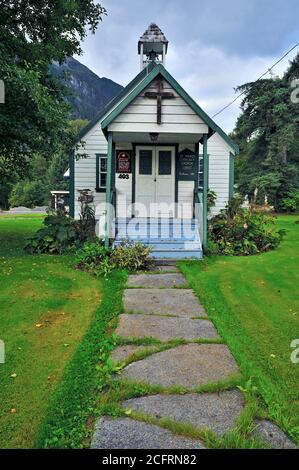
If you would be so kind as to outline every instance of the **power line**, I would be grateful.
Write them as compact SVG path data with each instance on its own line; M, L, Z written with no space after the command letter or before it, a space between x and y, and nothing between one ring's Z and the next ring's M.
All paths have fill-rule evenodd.
M299 45L299 42L298 42L281 57L269 68L259 77L254 81L254 83L258 81L266 75L279 63L291 52ZM221 113L226 109L229 107L239 99L245 92L246 91L243 91L236 97L234 99L221 109L215 114L211 117L213 118Z

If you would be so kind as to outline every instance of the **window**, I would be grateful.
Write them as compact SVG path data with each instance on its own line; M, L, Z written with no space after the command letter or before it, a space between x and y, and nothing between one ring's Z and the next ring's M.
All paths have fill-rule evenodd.
M105 154L96 154L96 191L100 192L106 189L107 169L107 155Z
M204 167L203 154L200 154L199 157L198 174L198 186L199 188L203 188L204 178Z
M139 174L142 175L151 175L152 173L152 151L150 150L140 150L139 155Z
M172 171L171 172L172 163L172 155L171 151L159 151L159 172L158 170L159 175L171 175Z

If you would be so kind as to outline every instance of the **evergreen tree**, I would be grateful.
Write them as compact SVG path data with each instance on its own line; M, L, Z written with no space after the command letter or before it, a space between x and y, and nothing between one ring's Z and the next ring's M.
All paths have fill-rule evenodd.
M292 85L292 80L299 77L299 53L290 64L282 78L274 77L242 85L237 89L245 94L241 104L242 113L238 119L234 133L234 137L239 144L241 152L236 165L236 174L239 190L243 195L248 194L252 201L257 194L256 202L263 203L266 195L269 202L278 210L284 209L284 199L296 194L299 188L299 104L291 101Z

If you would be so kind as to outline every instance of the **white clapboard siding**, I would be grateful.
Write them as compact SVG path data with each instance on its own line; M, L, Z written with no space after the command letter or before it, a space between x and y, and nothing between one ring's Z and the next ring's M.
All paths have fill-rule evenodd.
M170 91L174 94L174 99L166 99L162 100L162 122L159 126L156 122L157 118L157 104L155 99L148 98L144 94L148 91L156 91L155 85L153 84L140 94L130 105L126 107L120 115L116 117L109 126L109 130L117 132L155 132L195 134L208 133L208 127L203 121L172 88L164 79L163 81L164 91Z
M79 218L80 206L78 199L79 194L77 190L84 189L88 189L92 191L94 196L94 205L97 206L105 201L105 193L97 193L95 189L96 187L96 154L98 153L107 154L107 142L100 128L100 124L96 124L83 138L84 145L80 146L76 151L77 156L84 154L88 155L87 159L83 157L75 160L75 209L74 214L75 218Z
M208 139L209 168L209 188L217 193L216 205L211 210L210 214L211 216L216 214L227 205L229 197L229 157L231 149L219 134L215 134ZM199 151L202 152L202 147Z

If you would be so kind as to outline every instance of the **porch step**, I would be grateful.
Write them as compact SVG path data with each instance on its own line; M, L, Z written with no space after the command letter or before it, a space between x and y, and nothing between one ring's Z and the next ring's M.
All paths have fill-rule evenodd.
M164 259L173 259L177 260L186 259L202 259L203 255L202 250L187 250L183 249L175 250L176 249L168 250L164 250L160 249L159 251L158 249L151 252L151 256L155 259L163 260Z
M198 229L198 221L195 219L190 220L176 219L146 219L136 218L134 219L117 219L115 223L116 231L116 237L114 242L114 246L121 244L126 239L135 242L139 242L144 244L150 246L152 250L151 255L154 259L164 260L194 259L202 259L202 247Z

